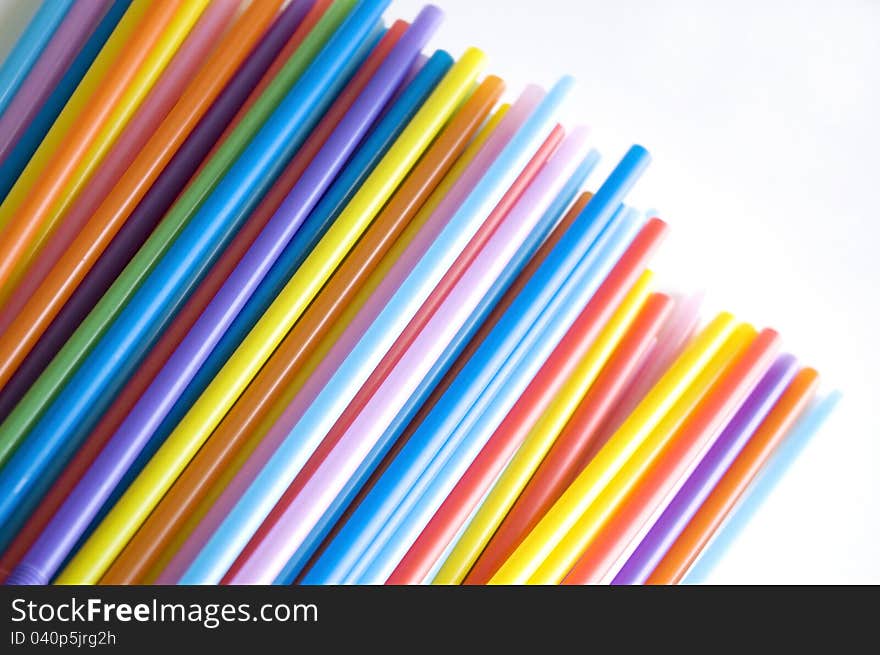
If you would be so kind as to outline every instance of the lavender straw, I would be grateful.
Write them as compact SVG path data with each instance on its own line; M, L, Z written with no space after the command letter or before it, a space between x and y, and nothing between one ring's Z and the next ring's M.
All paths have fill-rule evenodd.
M789 384L797 371L797 362L793 356L787 354L779 357L738 411L680 489L622 568L613 579L612 585L643 584L648 578L741 451Z

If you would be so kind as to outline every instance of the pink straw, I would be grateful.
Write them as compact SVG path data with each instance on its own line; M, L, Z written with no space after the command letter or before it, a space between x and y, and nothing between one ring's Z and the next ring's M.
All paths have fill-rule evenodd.
M217 41L219 35L230 23L239 4L236 0L223 0L209 5L154 85L85 187L30 266L27 275L23 277L0 312L0 334L6 329L119 180L176 102Z
M414 266L418 262L488 168L540 101L544 92L538 87L528 87L513 105L487 140L483 147L440 203L422 228L295 397L225 489L157 579L156 584L173 584L179 579L216 529L262 469L321 390Z

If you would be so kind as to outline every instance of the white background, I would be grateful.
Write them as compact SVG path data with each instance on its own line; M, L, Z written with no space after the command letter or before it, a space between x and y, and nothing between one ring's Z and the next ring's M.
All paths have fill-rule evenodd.
M724 308L757 325L778 328L790 350L822 372L826 389L841 388L845 400L714 571L709 581L723 583L880 582L880 445L878 301L880 228L876 217L880 143L880 2L849 0L818 2L747 1L720 3L695 1L437 0L448 16L433 44L458 56L467 45L478 45L490 55L490 71L507 79L511 95L529 81L550 85L559 74L570 73L581 82L567 119L589 124L604 161L590 181L594 187L632 142L650 149L655 161L630 199L641 208L654 208L673 228L655 267L664 289L707 291L707 313ZM0 55L5 54L38 2L0 0ZM411 19L423 3L415 0L394 0L388 17Z

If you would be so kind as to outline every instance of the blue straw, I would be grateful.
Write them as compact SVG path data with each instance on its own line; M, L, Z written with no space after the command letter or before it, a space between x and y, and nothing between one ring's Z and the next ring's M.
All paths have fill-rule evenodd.
M520 293L395 459L306 576L304 582L338 584L344 581L389 516L400 503L436 454L464 418L510 354L535 322L611 220L626 194L649 162L649 155L642 147L634 146L627 154L538 268Z
M71 63L64 75L0 166L0 202L2 202L22 172L84 76L118 23L129 7L132 0L116 0L105 15L83 47Z
M402 317L412 317L448 269L551 129L553 120L573 81L566 77L545 98L492 164L391 298L273 455L202 549L180 581L183 585L219 582L266 516L388 350L407 321Z
M351 503L398 438L496 305L563 216L567 208L573 201L599 159L598 153L594 149L586 157L526 240L462 327L387 429L339 495L276 580L276 584L288 584L292 583Z
M440 11L431 7L421 13L396 45L322 147L264 228L181 342L52 519L20 564L42 572L46 580L52 577L140 453L200 365L271 267L363 137L440 21Z
M74 0L44 0L0 68L0 116L4 113L9 104L72 5Z
M446 51L437 51L403 92L372 131L285 249L283 253L202 366L157 432L163 440L179 422L256 323L361 185L454 62Z
M638 229L640 216L637 212L622 210L617 214L621 222L613 221L610 225L508 358L479 399L449 438L377 536L349 575L349 581L367 584L384 583L433 515L469 466L612 269Z
M843 396L839 391L834 391L823 399L816 400L797 422L790 433L782 442L730 514L713 539L706 547L684 579L683 584L701 584L706 582L711 572L743 531L766 499L775 489L832 412Z
M329 90L363 43L371 35L389 0L363 0L349 16L264 125L162 258L0 473L0 524L4 521L51 462L79 446L71 436L97 415L142 359L172 307L197 275L218 255L271 185L332 100Z

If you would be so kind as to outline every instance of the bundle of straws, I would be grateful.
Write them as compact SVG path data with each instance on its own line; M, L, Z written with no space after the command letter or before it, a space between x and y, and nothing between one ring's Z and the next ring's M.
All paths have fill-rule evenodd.
M529 85L510 104L500 104L506 86L497 76L482 77L484 54L471 48L456 60L443 50L421 54L442 16L429 5L411 22L382 23L389 0L45 0L0 70L0 564L5 581L18 584L233 583L671 583L681 581L729 515L745 516L776 479L837 399L816 400L817 373L781 351L776 331L759 331L726 313L700 321L698 299L653 291L649 260L667 227L624 203L650 159L645 149L634 145L593 193L581 190L598 159L583 127L564 128L556 120L573 82L565 77L548 91Z

